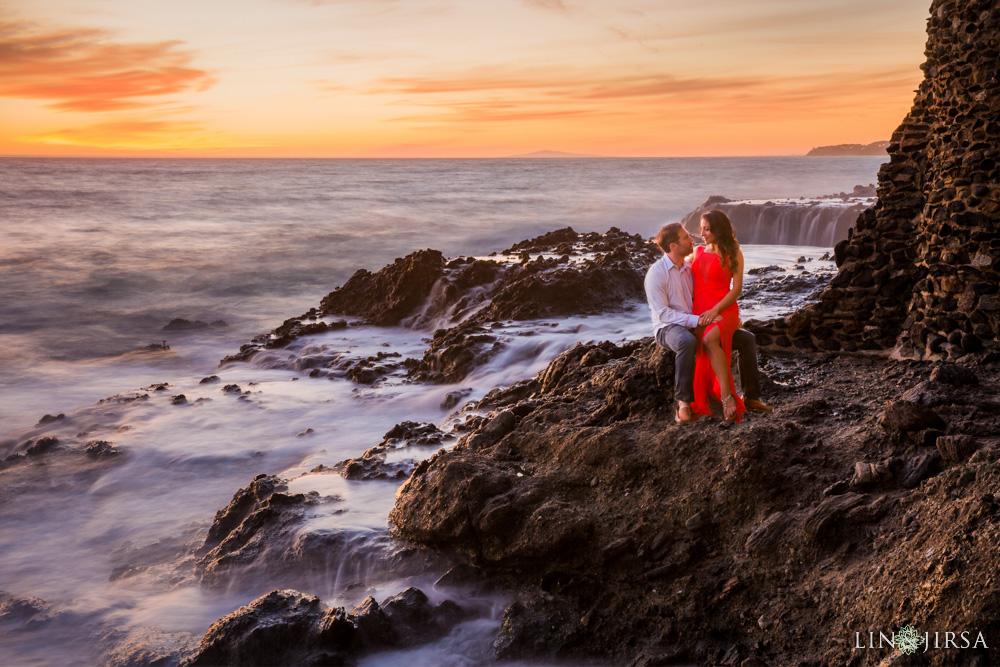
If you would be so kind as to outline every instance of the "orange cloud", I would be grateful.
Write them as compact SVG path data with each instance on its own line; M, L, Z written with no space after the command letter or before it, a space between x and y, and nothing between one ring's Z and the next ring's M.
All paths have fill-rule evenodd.
M406 115L392 119L396 121L446 123L459 121L473 123L559 120L570 117L613 118L645 116L651 118L738 123L750 121L778 121L839 114L848 108L871 109L887 105L903 107L910 99L918 71L914 68L891 68L880 71L816 73L808 76L706 77L684 78L664 73L629 74L620 76L542 68L480 68L441 77L394 78L382 80L369 93L401 95L396 104L428 108L427 113Z
M760 80L727 78L681 78L666 74L597 77L591 73L583 77L561 69L549 71L544 70L506 71L492 69L471 71L464 74L434 78L384 78L373 92L389 92L420 95L446 93L480 93L490 91L537 91L555 98L604 99L672 95L684 93L734 89L759 85Z
M191 90L203 91L215 82L207 71L188 66L193 58L190 52L178 48L181 42L171 41L143 44L109 42L110 32L97 29L66 29L41 32L26 23L0 22L0 96L53 101L46 106L62 111L101 112L148 107L159 103L152 99Z
M82 127L66 128L24 138L31 143L133 151L140 150L164 150L168 151L208 149L226 145L197 122L166 120L138 117L127 117L105 122L92 124Z

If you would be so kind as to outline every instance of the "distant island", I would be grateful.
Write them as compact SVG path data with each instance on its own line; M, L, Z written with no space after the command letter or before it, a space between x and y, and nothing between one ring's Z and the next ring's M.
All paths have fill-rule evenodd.
M891 142L885 141L878 141L866 145L858 144L845 144L819 147L811 149L806 156L882 156L887 154L887 149Z
M531 153L508 156L510 158L594 158L605 157L598 155L582 154L570 153L558 151L543 150Z

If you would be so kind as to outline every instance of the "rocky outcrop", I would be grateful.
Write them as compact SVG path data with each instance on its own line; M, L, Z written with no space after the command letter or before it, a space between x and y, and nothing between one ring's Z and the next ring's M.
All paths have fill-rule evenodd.
M386 479L406 479L416 466L418 454L409 459L387 461L387 455L391 452L410 447L440 447L455 436L445 433L432 424L406 421L395 426L385 434L382 441L377 445L366 450L362 456L338 462L330 469L339 473L348 479L357 480Z
M427 249L415 252L404 258L396 259L394 263L374 274L364 269L358 271L342 286L337 288L323 299L319 309L321 314L349 315L359 317L374 325L394 325L420 307L430 294L433 287L443 275L444 259L439 251Z
M341 499L335 496L321 496L317 493L288 493L288 480L264 474L256 476L248 486L236 492L228 506L218 511L201 545L195 552L194 577L204 588L238 590L243 586L252 586L255 579L265 577L284 586L301 586L315 581L316 573L327 573L331 563L336 563L341 586L349 586L368 577L373 569L388 578L421 574L432 568L442 567L450 562L438 554L393 541L386 532L319 529L310 531L304 524L308 511L312 517L324 511L335 512ZM307 475L335 474L329 467L320 466ZM416 439L419 424L407 431Z
M384 649L413 647L439 638L467 616L460 606L447 599L433 606L422 591L412 587L379 603L369 597L349 612L344 607L328 607L316 597L293 590L274 590L215 622L206 633L195 655L182 662L185 667L228 665L265 666L290 665L353 665L360 655Z
M887 633L908 620L930 630L947 625L994 628L991 593L976 583L992 576L994 552L1000 547L1000 518L991 486L1000 474L1000 408L993 395L1000 379L996 365L980 367L973 380L949 367L871 357L768 357L764 381L776 410L735 427L706 417L692 426L673 423L672 358L648 340L623 345L578 345L560 356L535 378L491 393L472 408L487 417L475 420L454 449L422 462L399 492L390 519L398 536L461 556L522 593L505 614L494 654L506 658L584 659L598 654L615 663L789 664L799 662L876 664L885 655L851 653L852 634L885 627ZM913 553L930 554L933 583L900 607L902 595L890 582L914 579ZM811 632L819 618L825 627L846 628L844 643ZM940 529L950 511L961 517L959 532ZM962 654L971 660L993 660L998 656L983 650ZM954 658L940 653L930 665Z
M199 551L195 572L202 585L209 587L225 587L235 577L255 568L273 567L293 553L294 527L302 521L306 506L319 503L319 495L288 494L285 481L273 476L259 475L246 488L238 490L228 506L218 512Z
M374 274L363 270L324 298L319 309L313 309L298 318L290 318L272 333L257 337L221 362L245 361L262 350L284 347L300 337L348 327L347 320L335 319L343 315L362 318L366 324L407 326L436 332L422 359L388 364L375 357L356 362L338 358L325 361L325 367L310 367L310 374L317 377L346 369L347 377L361 384L371 384L403 365L410 380L435 383L458 382L477 366L489 360L504 347L492 332L493 324L506 320L525 320L618 311L644 299L643 280L648 266L662 254L653 244L638 235L631 235L613 227L605 234L577 232L567 227L517 244L486 259L459 257L446 261L438 251L422 250L398 260Z
M878 202L860 216L850 238L836 246L836 259L840 270L818 303L779 321L751 325L763 346L831 350L893 350L900 358L978 360L984 353L1000 351L1000 235L997 228L1000 217L1000 49L1000 8L991 0L934 0L931 9L923 79L910 112L893 135L887 164L879 171Z

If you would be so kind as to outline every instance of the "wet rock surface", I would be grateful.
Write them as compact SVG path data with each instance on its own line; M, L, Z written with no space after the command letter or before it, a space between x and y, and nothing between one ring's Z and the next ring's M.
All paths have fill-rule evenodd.
M365 451L362 456L338 462L331 469L351 480L391 479L403 480L408 477L416 466L419 459L427 455L427 450L414 452L413 457L389 462L386 456L391 452L410 447L439 447L454 440L456 436L443 432L432 423L420 423L407 421L397 425L387 432L379 444Z
M349 326L343 316L359 318L362 323L380 326L400 325L435 331L424 356L413 362L383 362L381 358L348 361L336 356L309 370L310 376L319 377L342 371L357 384L373 384L386 375L402 370L412 380L435 383L457 382L504 347L492 328L501 322L619 311L644 300L643 279L648 266L662 254L650 241L612 227L607 233L578 233L570 227L527 240L485 259L459 257L447 261L438 251L422 250L400 259L376 273L362 270L324 298L319 308L287 321L271 333L258 337L221 362L246 361L262 350L282 348L298 338Z
M254 478L248 486L236 492L228 505L217 513L200 546L194 550L193 578L206 588L236 590L244 586L252 587L255 577L266 577L283 585L298 587L315 582L316 573L327 572L331 563L336 563L340 585L346 589L365 579L373 568L383 576L407 576L421 574L431 568L448 566L451 562L437 553L392 540L386 532L312 529L306 525L306 519L317 512L343 512L338 508L341 498L334 496L321 496L317 493L288 493L288 480L262 474ZM306 475L336 474L331 468L319 466ZM128 568L136 561L128 558ZM130 570L118 576L131 576Z
M831 642L810 632L818 621L833 627L893 627L901 614L926 628L952 624L1000 631L991 611L996 596L977 582L990 579L1000 534L994 485L1000 481L1000 369L994 363L976 368L977 384L943 384L948 367L929 363L831 355L762 355L766 400L776 408L772 415L748 415L743 425L731 426L714 417L681 426L673 423L672 359L648 340L622 345L577 345L532 379L491 393L472 408L486 417L472 422L454 449L420 463L399 492L390 518L397 536L463 557L520 594L506 614L494 650L498 657L582 660L598 655L616 664L656 664L661 660L711 664L786 664L805 661L831 666L856 661L849 642ZM921 385L939 388L933 410L901 397ZM929 576L913 570L913 553L938 553ZM907 596L900 596L896 581L908 581ZM998 658L982 651L979 660Z
M197 552L200 557L195 564L195 575L203 586L215 588L229 585L234 579L263 569L271 570L292 565L315 554L303 549L302 536L295 530L304 519L306 507L322 503L337 502L339 498L321 497L315 492L308 494L289 494L286 481L273 476L258 475L248 486L236 492L228 506L217 513L202 545Z
M342 607L328 607L315 597L292 590L275 590L251 602L213 624L206 633L195 655L182 662L185 667L220 665L271 666L276 665L354 665L360 655L383 649L412 647L438 639L467 616L460 606L447 599L433 606L422 591L412 587L378 604L371 596L349 612Z
M0 591L0 628L7 632L22 630L32 630L50 622L53 616L49 605L44 601L35 597L18 596L8 592Z

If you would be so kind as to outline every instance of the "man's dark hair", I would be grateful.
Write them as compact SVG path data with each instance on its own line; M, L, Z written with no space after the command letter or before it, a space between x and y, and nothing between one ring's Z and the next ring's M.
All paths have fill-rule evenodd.
M660 228L656 236L655 241L656 245L665 253L669 253L671 243L677 243L679 238L679 234L682 228L682 223L678 222L673 222L665 225Z

